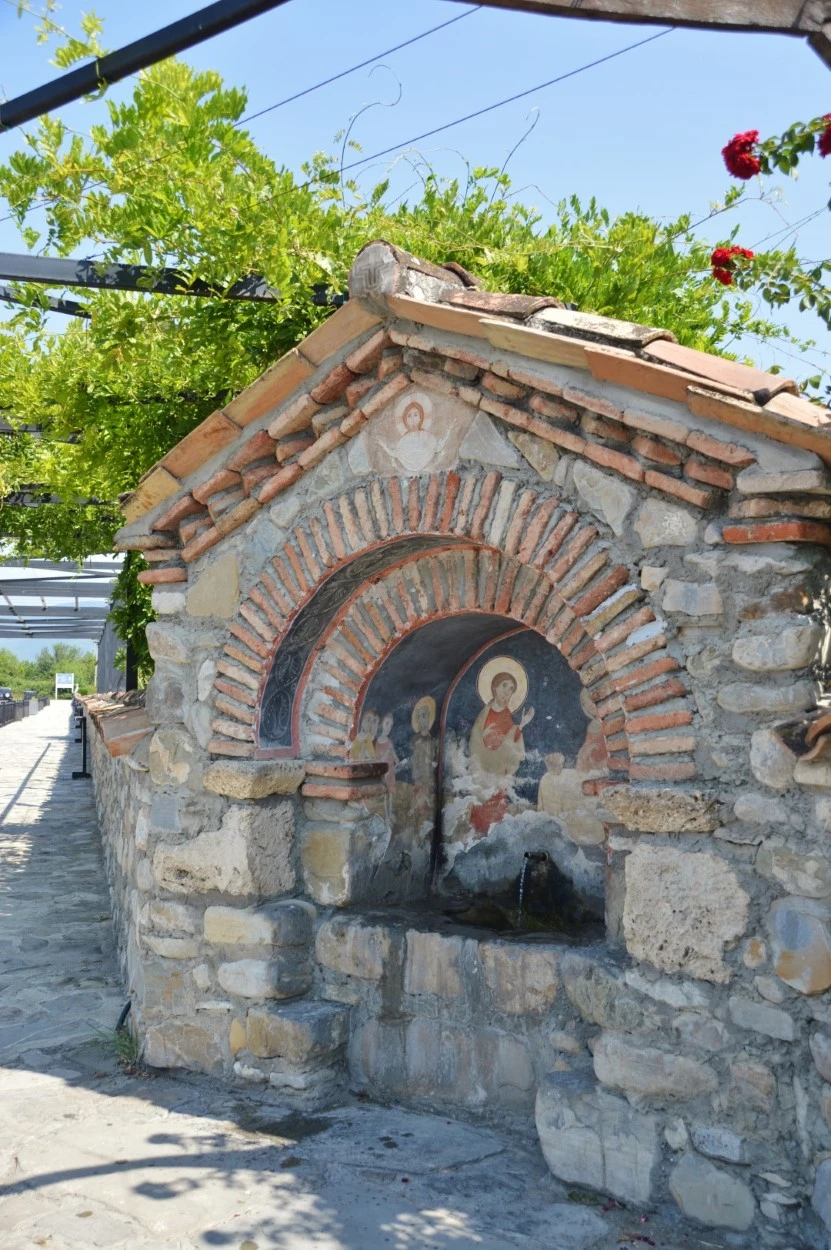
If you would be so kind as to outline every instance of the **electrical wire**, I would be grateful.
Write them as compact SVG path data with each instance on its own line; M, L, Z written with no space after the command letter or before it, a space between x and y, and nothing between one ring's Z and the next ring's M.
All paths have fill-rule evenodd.
M292 95L247 116L234 123L235 126L240 126L248 123L335 82L367 66L380 59L405 48L480 11L483 6L480 4L465 11L455 17L435 26L365 60Z
M384 156L446 131L456 126L484 115L530 95L571 78L672 33L675 28L670 27L549 80L418 135L379 151L343 167L341 172L346 172Z

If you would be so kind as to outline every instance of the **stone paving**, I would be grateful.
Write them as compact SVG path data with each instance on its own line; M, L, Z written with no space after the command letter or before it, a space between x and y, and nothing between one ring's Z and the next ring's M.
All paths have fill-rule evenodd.
M295 1115L263 1095L219 1085L206 1078L144 1073L131 1076L119 1069L112 1038L122 1001L90 783L69 778L79 761L66 704L53 704L36 717L0 730L0 1240L3 1250L205 1250L220 1245L242 1250L580 1250L705 1250L743 1244L733 1235L669 1224L557 1185L544 1165L532 1128L519 1134L350 1099L348 1105L320 1115Z

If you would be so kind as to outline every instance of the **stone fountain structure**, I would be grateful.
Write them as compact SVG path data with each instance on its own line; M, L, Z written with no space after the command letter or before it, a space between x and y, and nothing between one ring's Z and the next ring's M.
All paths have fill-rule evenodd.
M256 1083L301 1106L323 1106L344 1091L534 1123L553 1174L635 1204L668 1203L720 1230L758 1229L788 1245L831 1226L831 761L816 659L826 641L820 603L831 534L831 422L784 378L679 346L670 332L575 312L554 299L487 293L458 265L434 266L377 241L355 259L348 304L161 459L127 501L118 549L144 552L158 620L147 630L156 670L143 708L95 708L94 776L126 977L147 1062Z

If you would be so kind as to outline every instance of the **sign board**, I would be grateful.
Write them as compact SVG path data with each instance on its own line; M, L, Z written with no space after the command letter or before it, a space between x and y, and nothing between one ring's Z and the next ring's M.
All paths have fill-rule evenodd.
M55 698L58 698L58 689L68 689L74 692L75 684L75 678L74 673L55 673Z

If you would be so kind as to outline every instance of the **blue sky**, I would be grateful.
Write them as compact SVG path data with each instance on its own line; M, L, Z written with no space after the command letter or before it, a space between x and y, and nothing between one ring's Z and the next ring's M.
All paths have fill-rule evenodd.
M551 202L574 193L585 199L593 195L613 212L639 208L664 219L688 210L702 217L729 185L719 150L735 131L757 127L763 136L831 110L828 70L804 41L783 36L677 30L670 35L415 146L443 174L464 177L465 163L500 167L539 110L537 124L507 166L522 199L549 213ZM383 59L383 68L367 68L251 123L251 132L271 157L295 170L316 150L335 151L334 137L365 104L380 102L359 117L352 134L369 154L533 86L655 33L657 29L481 8L438 33ZM226 81L246 88L253 113L437 24L461 15L465 6L445 0L292 0L288 4L185 53L191 63L220 70ZM828 199L831 161L805 161L798 182L780 179L782 194L776 207L755 201L739 209L740 241L748 247L821 207ZM54 19L73 30L90 6L105 20L104 43L111 50L196 10L204 0L146 0L139 6L121 0L65 1ZM0 0L0 91L8 99L57 75L47 50L35 43L31 16L16 17L16 0ZM799 254L813 258L828 255L828 216L823 214L798 233ZM362 175L369 183L380 180L392 166L395 189L403 192L415 179L401 155L382 158ZM100 114L102 105L77 103L59 111L67 124L85 131ZM25 251L13 223L0 221L0 250ZM788 372L804 372L804 366L778 351L758 354L763 365L778 359ZM20 132L0 135L0 161L20 147ZM708 236L718 243L726 233L733 216L707 226ZM819 338L819 326L793 315L791 325Z

